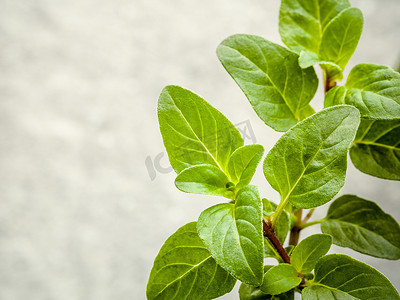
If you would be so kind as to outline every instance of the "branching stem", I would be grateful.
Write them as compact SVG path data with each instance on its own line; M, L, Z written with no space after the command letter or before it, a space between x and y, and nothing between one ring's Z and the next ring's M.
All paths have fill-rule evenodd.
M264 219L263 220L263 233L265 237L267 237L278 253L282 259L284 263L290 264L290 258L287 252L278 238L272 228L272 224Z
M316 220L311 222L305 223L303 223L299 226L301 230L302 229L307 228L307 227L322 223L323 219L319 219L321 220Z

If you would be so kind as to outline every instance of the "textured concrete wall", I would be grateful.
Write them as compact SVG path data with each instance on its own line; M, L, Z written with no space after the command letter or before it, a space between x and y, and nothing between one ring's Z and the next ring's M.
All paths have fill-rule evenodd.
M180 193L173 185L174 174L152 170L149 165L163 149L156 116L156 103L160 91L165 84L178 84L197 92L228 116L235 124L249 119L258 142L270 149L280 135L264 125L258 118L239 89L216 60L215 48L222 39L233 33L259 34L274 42L280 42L277 23L279 6L277 0L205 0L201 1L179 0L162 1L148 0L0 0L0 299L61 300L145 299L145 286L154 258L165 239L179 227L187 222L195 220L203 209L221 200L217 198ZM354 0L353 4L364 11L366 22L360 45L350 63L371 62L393 65L399 56L400 1L396 0ZM350 165L347 184L341 193L351 193L375 200L400 221L399 183L380 180L360 173ZM372 264L385 274L400 288L399 263L355 255L361 259ZM254 182L259 185L262 194L276 201L278 194L267 185L259 169ZM313 106L321 109L321 89ZM167 159L162 157L157 169L167 167ZM223 299L238 299L235 293ZM337 248L338 253L354 253ZM325 205L317 215L323 217Z

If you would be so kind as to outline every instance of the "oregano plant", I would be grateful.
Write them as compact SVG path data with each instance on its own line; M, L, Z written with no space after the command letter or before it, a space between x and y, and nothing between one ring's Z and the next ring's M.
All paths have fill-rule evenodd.
M175 186L183 192L217 196L215 205L200 213L198 220L184 225L168 238L155 259L147 285L147 299L214 299L230 292L240 280L239 298L243 300L260 299L294 299L296 292L305 300L331 299L400 299L399 294L387 278L376 269L347 255L328 253L333 244L379 258L393 260L400 260L400 225L373 201L353 195L336 196L345 183L348 153L356 169L369 175L389 180L400 180L400 74L387 66L365 63L354 66L343 84L343 73L359 41L363 25L363 15L359 9L351 6L348 0L282 0L280 8L279 31L286 48L258 36L238 34L226 38L217 48L217 55L223 66L245 94L254 110L264 123L283 134L264 158L264 148L260 144L245 145L241 134L224 115L193 92L178 86L166 86L161 93L158 104L158 115L161 133L171 165L177 174ZM276 204L268 200L268 195L261 195L257 186L250 184L256 169L261 163L266 180L280 195L280 202ZM310 105L318 86L318 79L314 69L318 65L323 70L325 92L324 109L316 113ZM310 220L315 209L331 201L327 214L322 220ZM320 225L322 233L300 239L301 230L312 225ZM263 265L266 257L275 258L276 264Z

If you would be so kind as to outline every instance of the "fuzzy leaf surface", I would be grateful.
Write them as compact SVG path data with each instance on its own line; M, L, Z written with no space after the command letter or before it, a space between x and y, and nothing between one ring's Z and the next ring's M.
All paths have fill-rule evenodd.
M399 294L387 278L377 270L363 263L345 255L336 254L332 254L323 257L318 262L315 268L315 277L310 286L306 287L302 292L302 299L307 300L316 300L320 299L329 300L338 300L336 299L351 300L357 299L368 300L376 299L385 300L391 300L400 299Z
M341 104L347 104L352 105L359 109L362 117L368 119L400 119L400 74L389 67L381 65L369 64L358 64L352 69L347 79L345 86L332 88L325 97L325 107Z
M323 33L319 50L319 56L323 59L321 60L332 62L343 70L344 70L348 62L355 51L362 33L363 23L363 16L361 11L357 8L351 7L352 8L345 9L330 22ZM336 75L336 69L330 70L330 66L328 65L322 68L327 69L329 76L333 79L337 79L341 80L343 76L341 73Z
M285 293L284 293L277 295L270 295L265 293L258 287L242 283L240 286L239 290L239 294L240 300L290 300L294 300L294 290L291 290ZM265 273L270 269L273 267L269 265L265 265L267 266L264 266L264 273Z
M299 243L294 249L291 255L291 265L300 273L305 274L311 272L314 268L318 260L328 252L332 244L332 236L325 234L315 234L306 238Z
M228 165L228 169L229 175L232 181L236 186L239 189L249 184L255 172L258 165L261 160L264 150L263 146L255 144L251 145L247 145L240 147L233 152L230 158Z
M362 119L356 137L350 150L350 157L355 167L361 171L367 174L381 178L393 180L400 180L400 119L394 120L370 120Z
M291 49L297 53L299 53L303 50L307 50L315 53L319 53L319 49L323 33L331 20L333 19L343 10L350 7L350 4L348 0L317 0L313 1L307 0L282 0L280 9L279 24L279 31L283 42Z
M156 299L164 299L168 300L175 299L212 299L224 295L232 290L236 282L234 278L217 264L198 235L196 229L196 221L183 226L167 239L157 256L150 274L149 280L147 286L147 297L149 300Z
M360 118L358 110L351 106L344 105L328 108L302 121L284 134L266 156L264 163L264 175L273 188L280 193L282 201L290 201L296 208L310 208L319 206L331 200L339 191L344 183L347 165L347 151L354 139Z
M313 114L314 111L309 104L316 91L318 84L318 80L313 68L302 69L298 64L298 55L281 46L268 41L261 37L252 35L238 34L227 38L217 47L217 55L222 64L243 91L258 115L267 125L278 131L285 131L303 119Z
M232 199L234 198L234 192L230 188L230 181L226 175L217 167L213 165L207 164L203 164L190 167L185 169L180 173L178 175L175 180L175 184L179 190L183 191L183 192L200 194L217 195Z
M171 165L178 174L186 168L196 165L203 164L210 164L215 166L225 172L231 154L239 147L243 145L243 139L238 131L235 127L225 116L199 96L192 92L177 86L167 86L162 90L158 103L158 115L161 132Z
M343 247L347 247L359 252L372 256L389 259L400 259L400 226L390 215L386 213L375 203L358 197L353 195L343 195L337 199L331 204L326 217L321 226L322 232L333 236L333 243Z
M218 204L207 209L201 213L197 226L198 234L204 242L218 264L228 271L235 277L243 282L258 286L261 285L263 273L263 249L262 204L257 187L249 185L240 190L237 195L235 204L230 203Z
M263 282L260 288L264 293L272 295L276 295L281 294L287 292L295 287L300 284L302 279L298 277L298 273L294 267L288 264L278 264L280 265L274 266L267 271L264 275Z

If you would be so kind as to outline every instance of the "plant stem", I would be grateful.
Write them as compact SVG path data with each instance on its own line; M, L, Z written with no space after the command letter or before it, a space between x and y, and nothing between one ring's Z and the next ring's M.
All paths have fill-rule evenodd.
M329 90L337 85L337 83L336 81L331 79L328 74L326 70L323 70L325 86L325 93L328 93Z
M264 218L263 220L263 232L264 236L268 238L271 243L277 251L284 263L290 264L290 258L288 254L278 238L272 228L272 224L268 224L266 220Z
M299 227L301 228L299 229L303 229L308 227L311 226L322 223L323 219L319 219L321 220L317 220L310 222L301 224Z
M307 214L303 220L302 223L306 223L311 217L313 213L315 210L315 208L312 208Z
M296 246L298 244L300 235L300 232L302 228L300 226L302 222L302 209L298 209L298 210L294 212L294 216L296 217L296 221L290 232L289 242L289 246L290 245Z

